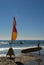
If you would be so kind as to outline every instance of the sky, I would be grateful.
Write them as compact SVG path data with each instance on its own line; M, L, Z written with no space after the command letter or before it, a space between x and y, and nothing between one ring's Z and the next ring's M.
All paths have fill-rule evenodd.
M13 21L14 16L15 16L17 24L17 29L18 33L16 41L17 40L44 40L44 0L0 0L0 40L11 40L12 29L13 25L12 27Z

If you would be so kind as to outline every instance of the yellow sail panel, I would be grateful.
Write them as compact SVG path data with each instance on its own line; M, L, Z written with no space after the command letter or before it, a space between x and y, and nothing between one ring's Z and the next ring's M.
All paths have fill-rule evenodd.
M17 36L17 32L12 32L12 40L16 40Z
M17 34L16 23L15 16L14 18L13 25L12 36L11 40L16 40L17 36Z

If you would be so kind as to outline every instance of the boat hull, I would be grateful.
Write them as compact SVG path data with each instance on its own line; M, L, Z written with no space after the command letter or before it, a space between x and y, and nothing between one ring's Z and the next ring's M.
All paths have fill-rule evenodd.
M20 52L25 53L33 52L38 51L39 51L43 48L41 47L35 47L33 48L24 49Z

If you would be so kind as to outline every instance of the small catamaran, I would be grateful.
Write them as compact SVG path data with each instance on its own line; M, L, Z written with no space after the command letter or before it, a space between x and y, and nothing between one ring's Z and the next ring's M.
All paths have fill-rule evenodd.
M14 16L13 25L12 33L11 42L9 43L10 45L10 47L7 54L7 57L12 58L15 56L12 46L13 41L15 41L17 37L17 33L16 24L16 20Z

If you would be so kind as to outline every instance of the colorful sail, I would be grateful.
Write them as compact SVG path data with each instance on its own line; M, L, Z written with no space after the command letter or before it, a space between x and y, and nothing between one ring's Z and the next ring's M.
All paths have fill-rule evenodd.
M13 26L12 35L12 36L11 40L14 41L12 40L16 40L17 36L17 32L16 25L16 20L14 16Z

